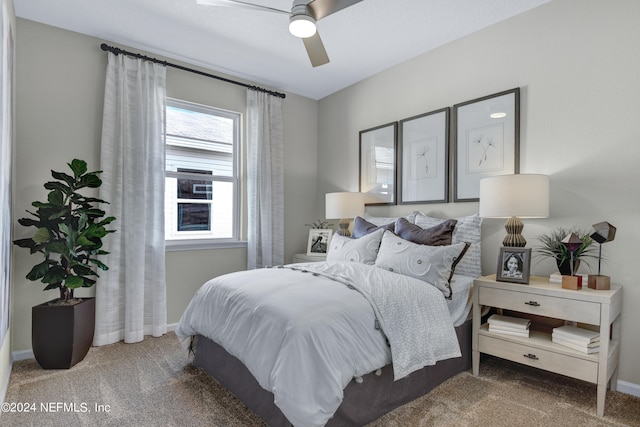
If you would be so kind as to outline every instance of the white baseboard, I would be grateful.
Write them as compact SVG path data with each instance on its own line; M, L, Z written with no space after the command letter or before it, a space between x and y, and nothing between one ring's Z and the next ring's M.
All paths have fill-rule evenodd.
M33 351L29 349L30 350L25 350L12 352L12 362L20 361L23 360L34 359L35 357Z
M640 397L640 385L621 380L617 380L617 391L634 396L639 397Z

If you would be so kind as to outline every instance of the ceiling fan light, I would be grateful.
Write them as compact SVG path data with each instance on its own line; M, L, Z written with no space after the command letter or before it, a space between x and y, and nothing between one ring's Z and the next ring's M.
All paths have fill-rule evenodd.
M313 36L316 32L316 27L315 20L310 16L303 14L295 15L290 17L290 21L289 30L291 34L299 38L307 38Z

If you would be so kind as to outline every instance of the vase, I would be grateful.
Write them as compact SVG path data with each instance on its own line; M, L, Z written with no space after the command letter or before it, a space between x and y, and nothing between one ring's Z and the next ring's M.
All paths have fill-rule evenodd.
M571 273L570 260L568 259L563 260L565 261L560 262L560 260L556 260L557 266L559 271L561 275L571 275L572 271ZM574 260L573 274L576 274L578 269L580 265L580 259L578 259Z

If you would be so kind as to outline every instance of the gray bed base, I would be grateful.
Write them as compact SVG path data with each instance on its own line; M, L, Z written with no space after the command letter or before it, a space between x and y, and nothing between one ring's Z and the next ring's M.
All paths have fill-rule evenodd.
M377 419L384 414L427 393L450 377L471 368L471 319L455 329L463 357L440 361L435 365L423 368L398 381L393 381L393 372L391 364L384 367L380 376L372 373L363 376L363 382L359 383L353 380L346 386L342 403L327 426L362 426ZM194 365L203 369L225 387L271 427L291 427L291 424L274 403L274 398L272 393L262 388L246 367L236 358L225 351L221 346L202 336L197 336L194 344L195 350Z

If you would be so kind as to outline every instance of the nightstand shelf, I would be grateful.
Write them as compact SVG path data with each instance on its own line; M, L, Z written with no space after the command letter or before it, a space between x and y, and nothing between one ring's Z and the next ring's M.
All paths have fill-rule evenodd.
M619 355L619 328L622 299L622 288L617 285L606 291L597 291L587 288L578 291L562 289L560 284L549 283L545 278L532 277L529 285L523 285L496 281L494 275L477 279L474 284L473 331L473 347L472 358L474 376L479 374L480 353L484 353L538 368L597 384L597 414L603 416L607 385L610 381L611 389L615 390L617 378L617 367ZM583 323L598 327L600 332L600 353L586 354L552 342L550 334L531 330L528 338L489 332L487 324L481 325L481 306L487 306L519 313Z

